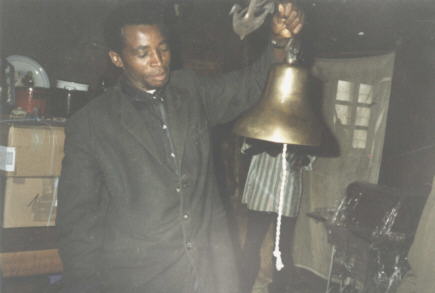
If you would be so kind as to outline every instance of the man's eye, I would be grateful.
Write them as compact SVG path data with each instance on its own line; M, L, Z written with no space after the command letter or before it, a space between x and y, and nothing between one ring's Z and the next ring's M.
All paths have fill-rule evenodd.
M166 44L160 46L160 50L164 52L169 51L169 46Z
M139 59L140 58L144 58L148 56L148 52L142 52L138 54Z

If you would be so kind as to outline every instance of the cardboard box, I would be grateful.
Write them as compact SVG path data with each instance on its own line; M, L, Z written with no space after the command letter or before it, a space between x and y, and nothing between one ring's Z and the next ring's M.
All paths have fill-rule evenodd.
M50 226L54 226L57 206L57 193L58 177L46 178L3 177L3 181L5 182L3 216L3 228L33 227Z
M61 164L63 158L64 132L64 128L59 126L29 125L0 125L0 170L7 176L21 176L25 177L36 176L60 176Z

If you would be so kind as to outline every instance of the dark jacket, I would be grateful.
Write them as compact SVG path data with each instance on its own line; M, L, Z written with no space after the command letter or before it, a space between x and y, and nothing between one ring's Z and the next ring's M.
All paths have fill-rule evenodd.
M175 147L179 169L175 170L168 165L158 150L159 146L151 139L150 130L118 85L93 101L69 119L66 129L65 153L58 195L59 202L57 222L60 238L60 253L64 266L65 292L97 292L96 285L104 292L192 293L197 288L198 292L217 293L239 292L237 273L225 214L216 183L210 143L211 126L232 120L259 99L269 66L271 57L268 52L255 64L240 71L213 78L202 78L187 70L173 72L165 89L166 109L169 127Z

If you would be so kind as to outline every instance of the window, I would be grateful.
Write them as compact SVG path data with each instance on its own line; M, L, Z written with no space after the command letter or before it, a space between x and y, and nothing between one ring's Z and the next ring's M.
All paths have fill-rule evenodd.
M365 149L367 146L371 114L371 107L373 103L373 86L368 84L360 84L347 81L339 80L337 85L335 109L337 122L344 127L351 131L352 137L351 146L355 149Z

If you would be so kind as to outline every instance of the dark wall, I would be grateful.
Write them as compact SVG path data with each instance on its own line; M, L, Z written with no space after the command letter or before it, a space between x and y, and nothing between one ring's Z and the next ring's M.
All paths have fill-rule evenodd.
M96 88L103 78L111 78L114 73L106 53L106 49L102 34L104 20L108 13L118 5L117 0L74 1L40 0L36 1L20 0L5 0L2 21L4 25L4 35L2 43L3 51L3 56L16 55L23 55L34 59L47 71L53 86L57 79L86 83ZM241 65L241 43L237 41L237 37L232 31L229 13L230 2L204 1L200 4L190 1L181 1L178 7L180 14L176 17L174 11L168 12L172 19L178 42L176 47L175 64L183 63L200 71L214 71L232 69ZM168 9L175 9L172 3L168 1Z
M36 60L47 72L52 84L58 79L86 83L95 84L100 76L106 69L106 63L104 47L101 36L101 24L102 20L112 5L99 1L56 1L48 0L40 1L6 0L3 5L3 16L4 32L2 44L4 56L13 55L24 55Z
M414 190L418 194L428 194L431 188L435 170L435 20L421 19L415 21L408 27L409 31L398 47L387 128L381 173L381 180L386 184Z

